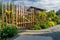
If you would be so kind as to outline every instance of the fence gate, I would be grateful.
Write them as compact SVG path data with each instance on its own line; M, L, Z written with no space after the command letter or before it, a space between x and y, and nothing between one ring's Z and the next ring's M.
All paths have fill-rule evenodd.
M2 21L4 25L5 22L9 24L15 25L20 29L21 27L21 29L25 28L29 28L30 26L34 25L34 9L30 9L32 10L30 12L26 10L29 9L27 7L23 5L24 6L20 5L22 4L14 5L14 3L13 3L7 2L9 3L2 3Z

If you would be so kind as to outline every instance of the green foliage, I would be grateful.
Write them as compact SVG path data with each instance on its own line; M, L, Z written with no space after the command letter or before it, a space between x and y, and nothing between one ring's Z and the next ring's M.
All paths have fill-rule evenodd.
M47 17L52 18L56 17L56 14L54 10L52 10L47 13Z
M43 21L45 22L41 22L40 27L43 29L49 28L50 26L50 25L49 21Z
M0 26L0 40L1 38L1 31L2 31Z
M46 13L45 11L40 12L42 11L37 11L34 17L35 17L34 19L35 21L35 25L31 28L35 30L40 29L45 29L55 25L60 23L60 19L59 16L57 16L54 10L52 10Z
M40 21L46 20L46 12L45 11L41 12L42 11L37 11L35 16L35 20L36 18L39 22Z
M52 10L48 12L48 16L47 17L51 19L51 21L57 22L55 23L58 24L60 23L60 19L58 15L57 16L54 10Z
M59 9L56 13L56 15L60 15L60 11Z
M8 25L5 24L1 29L0 31L1 33L1 35L0 35L2 39L5 38L7 38L15 36L17 33L17 27L13 25L10 24Z
M2 20L2 14L0 14L0 20Z
M35 24L37 25L31 26L33 27L29 29L33 30L40 30L41 28L39 24Z
M60 24L60 16L57 16L55 19L57 24Z
M45 11L41 12L42 11L37 11L35 15L34 21L35 19L35 25L30 29L36 30L40 30L42 27L42 29L50 27L49 23L46 21L46 19L47 15ZM44 22L45 21L47 22Z

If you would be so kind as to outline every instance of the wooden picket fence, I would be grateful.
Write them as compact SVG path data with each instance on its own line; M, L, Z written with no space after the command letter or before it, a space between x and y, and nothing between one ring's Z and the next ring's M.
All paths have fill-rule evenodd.
M7 2L9 3L2 3L2 20L3 26L5 22L9 24L16 25L19 29L22 28L29 28L29 27L34 25L34 9L31 9L30 13L28 10L27 12L27 7L23 5L22 7L20 4L16 5L13 4L15 3L11 3Z

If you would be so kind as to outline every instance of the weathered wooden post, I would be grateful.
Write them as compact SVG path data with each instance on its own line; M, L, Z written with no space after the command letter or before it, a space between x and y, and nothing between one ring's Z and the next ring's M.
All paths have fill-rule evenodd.
M18 7L18 26L19 24L19 3L17 9Z
M22 13L23 19L22 21L23 25L22 23L23 28L25 28L25 24L24 26L25 23L24 21L25 13L25 9L24 11L25 8L23 4Z
M22 17L22 5L20 11L21 9L21 13L20 18ZM21 23L22 25L22 21L21 19ZM19 26L22 27L22 26L23 25Z
M8 23L10 23L10 0L8 3L8 15L9 13Z
M24 8L23 10L23 14L25 17L25 6L22 8ZM23 24L24 22L23 26L25 27L25 19L23 17Z
M34 14L35 12L33 8L32 19L33 19L32 22L34 26Z
M31 21L33 27L34 23L34 8L31 9L32 15L31 13L32 18Z
M2 26L4 26L4 4L2 2Z
M12 24L14 24L14 4L12 2L12 18L11 21L12 19Z
M18 5L16 5L16 27L18 23Z
M8 20L6 11L5 11L6 21L7 24L8 22ZM5 6L5 10L8 10L7 9L7 3Z

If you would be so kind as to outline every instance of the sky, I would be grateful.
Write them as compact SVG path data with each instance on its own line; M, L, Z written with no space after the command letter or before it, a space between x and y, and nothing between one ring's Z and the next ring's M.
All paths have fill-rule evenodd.
M55 10L56 11L60 9L60 0L10 0L12 2L14 2L14 4L23 4L23 1L24 1L24 5L29 6L37 7L38 8L49 10ZM1 3L2 0L0 0ZM8 1L8 0L4 0L7 1Z

